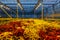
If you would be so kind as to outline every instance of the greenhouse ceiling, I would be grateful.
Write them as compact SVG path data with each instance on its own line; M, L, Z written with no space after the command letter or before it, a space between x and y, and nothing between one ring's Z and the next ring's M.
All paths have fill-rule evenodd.
M42 5L45 7L43 7L44 9L44 13L48 13L47 12L50 14L51 12L52 14L54 10L55 13L60 13L60 0L43 0ZM25 12L30 13L33 9L35 5L36 3L37 5L38 0L20 0L21 3L23 7ZM15 11L17 7L17 0L0 0L0 2L1 2L5 4L11 8ZM40 7L36 10L37 13L41 11L42 11L42 6L38 6ZM18 6L18 10L20 14L21 10ZM12 15L13 15L13 14L12 13ZM14 15L15 15L15 14L14 13Z

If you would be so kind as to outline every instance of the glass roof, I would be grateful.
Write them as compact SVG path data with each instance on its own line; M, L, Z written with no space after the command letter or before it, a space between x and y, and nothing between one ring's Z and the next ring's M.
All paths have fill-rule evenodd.
M43 5L44 5L44 12L46 15L47 11L48 11L49 14L53 13L53 11L57 13L60 13L60 0L43 0ZM30 13L32 11L36 3L37 4L38 1L37 0L20 0L25 12ZM16 0L0 0L0 2L4 3L5 4L14 10L16 10L17 7L17 1ZM42 10L42 6L41 6L36 10L36 13L40 12ZM22 13L19 7L18 8L19 13ZM2 11L0 11L1 13L0 14L2 13ZM13 15L13 14L10 14ZM46 11L46 10L48 10ZM32 14L32 13L31 14ZM15 14L14 15L15 15Z

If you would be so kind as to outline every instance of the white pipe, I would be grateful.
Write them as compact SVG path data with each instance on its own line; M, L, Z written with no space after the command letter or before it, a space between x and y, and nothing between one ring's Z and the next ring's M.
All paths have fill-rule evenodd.
M42 4L42 2L41 4L42 0L38 0L38 1L34 9L35 10L37 10Z
M41 2L35 9L36 10L41 6Z
M7 17L13 18L6 12L8 11L4 11L6 10L0 7L5 13L7 15L9 16Z
M4 9L9 10L11 9L3 5L1 5L0 4L1 8L6 8Z

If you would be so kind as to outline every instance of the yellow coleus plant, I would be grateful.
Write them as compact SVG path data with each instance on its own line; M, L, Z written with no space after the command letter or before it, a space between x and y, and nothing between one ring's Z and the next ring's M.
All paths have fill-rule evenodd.
M48 21L40 20L40 19L21 19L21 20L20 19L15 21L15 20L13 21L11 20L11 22L17 22L18 21L18 22L21 22L21 24L22 26L21 27L22 29L24 29L24 33L23 33L23 36L19 36L20 39L18 39L18 37L15 37L16 39L18 39L18 40L25 40L24 38L29 38L28 40L37 40L42 37L39 36L39 32L40 30L46 31L46 28L50 27L50 28L55 28L57 29L60 28L60 24L58 24L58 22L56 23L56 22L48 22ZM5 36L7 38L9 37L9 40L14 40L13 36L10 36L10 35L13 35L13 32L4 32L2 34L0 34L0 39L3 39ZM16 29L21 28L19 26L16 26ZM10 37L9 36L10 36Z

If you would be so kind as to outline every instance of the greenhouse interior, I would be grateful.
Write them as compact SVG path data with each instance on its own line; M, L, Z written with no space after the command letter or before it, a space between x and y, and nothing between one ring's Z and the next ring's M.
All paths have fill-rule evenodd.
M0 0L0 40L60 40L60 0Z

